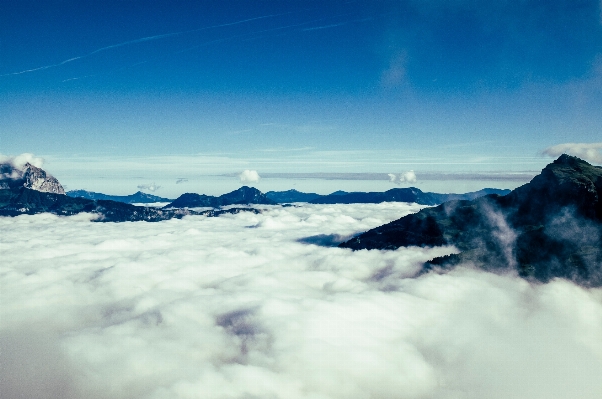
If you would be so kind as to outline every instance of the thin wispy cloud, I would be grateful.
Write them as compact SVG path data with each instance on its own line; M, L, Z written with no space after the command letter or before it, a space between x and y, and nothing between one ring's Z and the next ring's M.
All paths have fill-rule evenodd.
M326 25L313 27L303 29L303 31L310 31L326 29L342 26L346 24L346 22L342 22L344 23L339 23Z
M306 28L301 31L311 31L327 29L344 26L345 25L351 23L360 22L364 22L369 21L375 19L372 17L368 17L366 18L354 19L341 22L312 27ZM381 16L383 15L387 15L385 14L381 14ZM351 15L349 14L343 14L346 15Z
M245 19L228 23L214 25L190 30L167 33L143 37L114 44L102 47L83 55L72 57L61 62L28 69L16 72L8 73L0 75L0 77L18 75L44 70L57 67L79 60L90 57L96 54L113 49L145 42L159 40L201 31L206 30L232 26L263 19L271 18L288 14L291 12L288 13L272 14ZM68 80L74 80L79 78L66 79Z
M71 81L81 80L82 79L101 76L107 75L120 71L138 66L146 63L149 61L141 61L133 64L116 68L107 72L87 75L76 77L65 79L61 81L63 83Z
M261 151L266 152L296 152L313 150L315 148L313 147L300 147L298 148L270 148L261 150Z
M194 29L147 36L101 47L82 55L71 57L60 62L27 69L15 72L0 74L0 77L12 76L30 73L55 68L80 60L87 58L106 51L136 44L170 38L207 30L234 26L259 20L278 17L295 13L291 11L283 13L271 14L239 20L233 22L225 23ZM349 15L351 13L345 13L322 18L314 19L300 23L287 25L274 28L266 29L220 39L213 40L181 50L171 54L173 55L202 47L207 45L229 40L245 37L251 35L255 35L303 26L333 18ZM337 27L352 22L364 21L368 19L364 18L362 19L349 21L301 29L301 31L311 31ZM97 75L87 75L79 77L71 78L62 81L66 82ZM135 66L147 62L143 61L127 67ZM250 39L257 38L259 36L248 38Z

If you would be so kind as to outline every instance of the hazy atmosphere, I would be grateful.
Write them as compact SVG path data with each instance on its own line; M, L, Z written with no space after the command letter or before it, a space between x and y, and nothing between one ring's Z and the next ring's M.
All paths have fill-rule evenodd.
M449 0L317 1L64 1L0 1L0 399L144 399L177 398L246 399L361 399L602 398L602 0L498 1Z

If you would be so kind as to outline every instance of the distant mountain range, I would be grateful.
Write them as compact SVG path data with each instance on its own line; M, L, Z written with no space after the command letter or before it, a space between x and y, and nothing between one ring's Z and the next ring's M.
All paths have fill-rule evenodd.
M42 192L24 187L6 189L0 189L0 216L16 216L24 214L35 214L47 212L59 215L69 216L83 212L94 213L99 216L93 221L100 222L112 222L143 221L154 222L191 215L218 216L225 213L238 213L242 211L257 213L262 211L252 208L234 208L223 210L194 211L187 209L160 209L142 206L136 206L122 202L107 200L94 200L83 198L73 198L66 195Z
M177 208L214 207L212 208L231 205L241 205L260 204L273 205L277 204L256 188L245 186L226 194L217 197L192 193L185 193L169 204L164 207L164 209Z
M215 207L236 204L272 204L298 202L306 202L316 204L341 204L395 202L412 202L424 205L437 205L450 200L471 200L486 195L493 194L504 195L510 192L510 190L488 188L464 194L444 194L424 192L414 187L392 189L385 192L350 192L339 191L326 195L321 195L314 193L305 193L293 190L279 192L271 191L264 194L257 189L244 186L233 192L218 197L189 193L183 194L164 208L172 208Z
M411 202L424 205L437 205L452 200L470 200L490 194L504 195L508 194L511 190L487 188L474 192L463 194L443 194L427 192L422 192L420 189L413 187L408 188L396 188L383 192L337 192L327 195L317 197L307 202L318 204L339 204L362 203L401 202Z
M303 202L323 204L376 203L387 201L412 202L427 205L435 205L450 199L470 199L491 193L505 194L510 190L485 189L477 192L464 194L447 194L425 193L416 188L397 188L382 192L351 192L337 191L327 195L321 195L314 193L304 193L294 190L279 192L272 191L265 194L255 188L245 186L218 197L193 193L186 193L174 200L139 192L125 196L116 196L82 190L76 190L65 193L63 188L57 180L41 169L28 163L20 169L10 164L1 164L0 169L0 216L11 216L49 212L60 215L70 215L82 212L91 212L99 214L98 221L158 221L186 215L217 215L224 212L238 212L229 210L194 211L189 208L217 208L234 205L276 205L280 203ZM157 202L170 202L161 209L133 206L132 203L155 203Z
M353 192L337 191L327 195L322 195L314 193L305 193L295 190L281 191L283 192L270 191L265 194L266 197L275 202L280 203L305 202L317 204L340 204L363 203L400 202L412 202L424 205L437 205L450 200L471 200L485 195L492 194L504 195L508 194L511 190L501 189L487 188L474 192L463 194L443 194L427 192L422 192L420 189L413 187L407 188L396 188L383 192Z
M304 193L293 189L286 191L269 191L265 194L267 198L277 203L307 202L309 202L314 199L322 196L315 193Z
M482 268L494 270L516 270L520 276L544 282L556 277L566 278L585 286L602 286L602 167L593 166L577 157L562 155L531 181L504 196L488 195L471 201L463 200L450 201L436 207L428 208L363 233L340 245L340 247L355 249L394 249L407 246L429 246L454 245L460 253L433 259L423 267L425 272L434 268L447 269L461 263L470 263Z
M84 198L94 200L108 200L131 204L138 203L172 202L174 200L144 193L139 191L134 194L123 196L108 195L100 193L83 190L73 190L66 192L67 196L75 198Z

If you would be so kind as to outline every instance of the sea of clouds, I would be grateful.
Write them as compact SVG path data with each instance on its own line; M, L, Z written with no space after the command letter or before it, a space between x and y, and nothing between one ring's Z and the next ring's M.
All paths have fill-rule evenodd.
M92 223L88 214L62 218L47 214L0 219L0 398L17 398L233 398L331 399L396 398L602 398L602 289L583 289L563 280L534 285L512 275L496 275L461 266L446 274L431 273L415 277L422 261L455 251L451 248L402 248L395 251L356 251L312 244L329 237L336 241L419 210L420 206L400 203L342 205L305 205L298 207L270 207L262 214L243 213L212 218L197 216L155 223Z

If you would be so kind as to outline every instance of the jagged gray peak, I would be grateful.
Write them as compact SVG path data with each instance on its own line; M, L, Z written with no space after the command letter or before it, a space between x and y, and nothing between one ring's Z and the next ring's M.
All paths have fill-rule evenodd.
M64 195L65 191L64 189L57 179L46 173L43 169L35 167L29 163L26 163L23 175L24 182L23 186L38 191Z
M0 165L0 189L8 189L22 186L37 191L58 194L65 194L64 189L57 179L47 173L42 169L35 166L27 162L22 169L19 169L10 164L4 164Z

